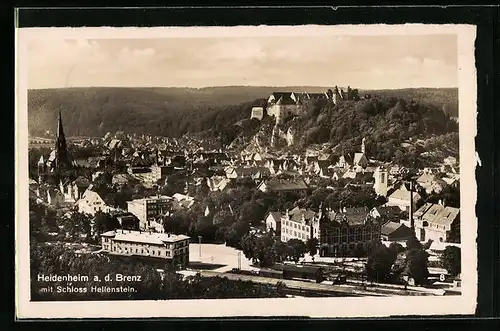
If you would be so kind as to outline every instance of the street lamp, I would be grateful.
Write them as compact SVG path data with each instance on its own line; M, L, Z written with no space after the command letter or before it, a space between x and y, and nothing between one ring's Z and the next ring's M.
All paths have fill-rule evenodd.
M201 242L202 236L198 236L199 242L199 257L201 261Z

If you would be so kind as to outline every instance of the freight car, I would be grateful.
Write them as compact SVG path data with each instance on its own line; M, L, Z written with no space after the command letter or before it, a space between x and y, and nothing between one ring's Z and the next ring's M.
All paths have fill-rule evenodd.
M282 270L268 269L261 269L259 272L259 276L264 277L280 279L283 279L283 272Z
M322 267L312 266L305 266L285 264L277 265L276 264L275 269L281 271L284 279L303 279L317 281L315 282L320 283L326 279L324 270Z

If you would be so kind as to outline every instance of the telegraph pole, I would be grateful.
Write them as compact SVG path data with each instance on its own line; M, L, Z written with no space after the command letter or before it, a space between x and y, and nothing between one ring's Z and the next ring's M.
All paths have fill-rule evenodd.
M415 232L414 222L413 213L414 213L413 206L413 194L416 190L415 189L415 182L413 177L410 177L408 181L408 187L410 194L410 199L409 214L409 218L412 231Z
M199 256L201 262L201 242L202 236L198 236L199 242Z

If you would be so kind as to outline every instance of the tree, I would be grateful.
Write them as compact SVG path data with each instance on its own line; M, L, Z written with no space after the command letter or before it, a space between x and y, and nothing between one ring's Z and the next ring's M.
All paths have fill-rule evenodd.
M256 238L254 234L247 234L242 237L240 245L242 249L243 253L247 259L251 260L254 264L256 261Z
M396 242L392 242L388 248L397 254L402 253L405 251L405 248L400 244Z
M357 243L354 248L354 249L352 253L353 256L359 258L365 257L367 253L365 249L363 244L361 243Z
M318 251L318 245L319 243L317 238L313 237L311 238L310 238L306 241L306 245L307 251L311 256L314 262L314 257L317 253Z
M366 275L368 280L372 281L381 282L385 281L389 279L391 273L391 269L396 259L395 254L388 248L384 245L377 245L371 252L368 258L365 268Z
M286 243L279 240L276 240L273 248L275 252L277 261L280 262L286 261L290 257L291 251L290 246Z
M461 270L461 251L460 247L454 246L447 246L441 255L440 259L443 268L444 268L449 272L450 276L455 277L460 274Z
M407 250L414 250L414 249L418 250L422 249L423 246L422 245L417 239L415 236L413 236L409 239L407 240L406 245Z
M428 266L428 253L421 249L412 249L407 252L406 257L406 264L405 273L410 277L414 279L416 284L425 284L427 280L429 275Z
M120 223L113 217L109 214L100 211L95 214L93 221L94 219L94 237L97 237L104 232L114 230L120 227Z
M298 239L290 239L287 243L289 247L290 245L291 258L295 263L299 262L300 258L304 257L307 250L307 248L304 242Z

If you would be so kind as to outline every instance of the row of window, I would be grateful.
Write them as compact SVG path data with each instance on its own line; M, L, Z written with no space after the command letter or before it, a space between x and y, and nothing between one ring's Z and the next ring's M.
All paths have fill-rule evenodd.
M309 239L311 237L308 235L306 235L302 233L300 233L297 235L298 234L287 236L286 235L282 236L282 241L285 242L286 242L291 239L302 239L304 241Z
M309 230L309 226L307 225L301 225L291 221L286 221L285 219L284 224L285 226L294 227L292 228L298 229L304 231Z
M150 254L153 256L163 256L170 257L171 255L169 250L164 250L164 255L161 250L148 249L142 248L133 248L125 247L122 249L116 246L113 246L112 251L115 252L122 252L126 254ZM179 254L183 254L187 253L187 248L183 249L182 249L177 252ZM103 245L103 246L105 250L109 250L109 245Z
M366 241L378 238L380 237L380 235L376 233L372 233L374 234L359 236L336 236L332 235L321 237L321 242L337 243L342 242L359 242Z
M323 229L324 234L325 233L335 233L333 234L341 233L348 234L355 233L353 234L362 233L370 233L374 231L377 231L379 229L376 227L367 226L365 227L344 227L340 228L340 227L329 228Z

